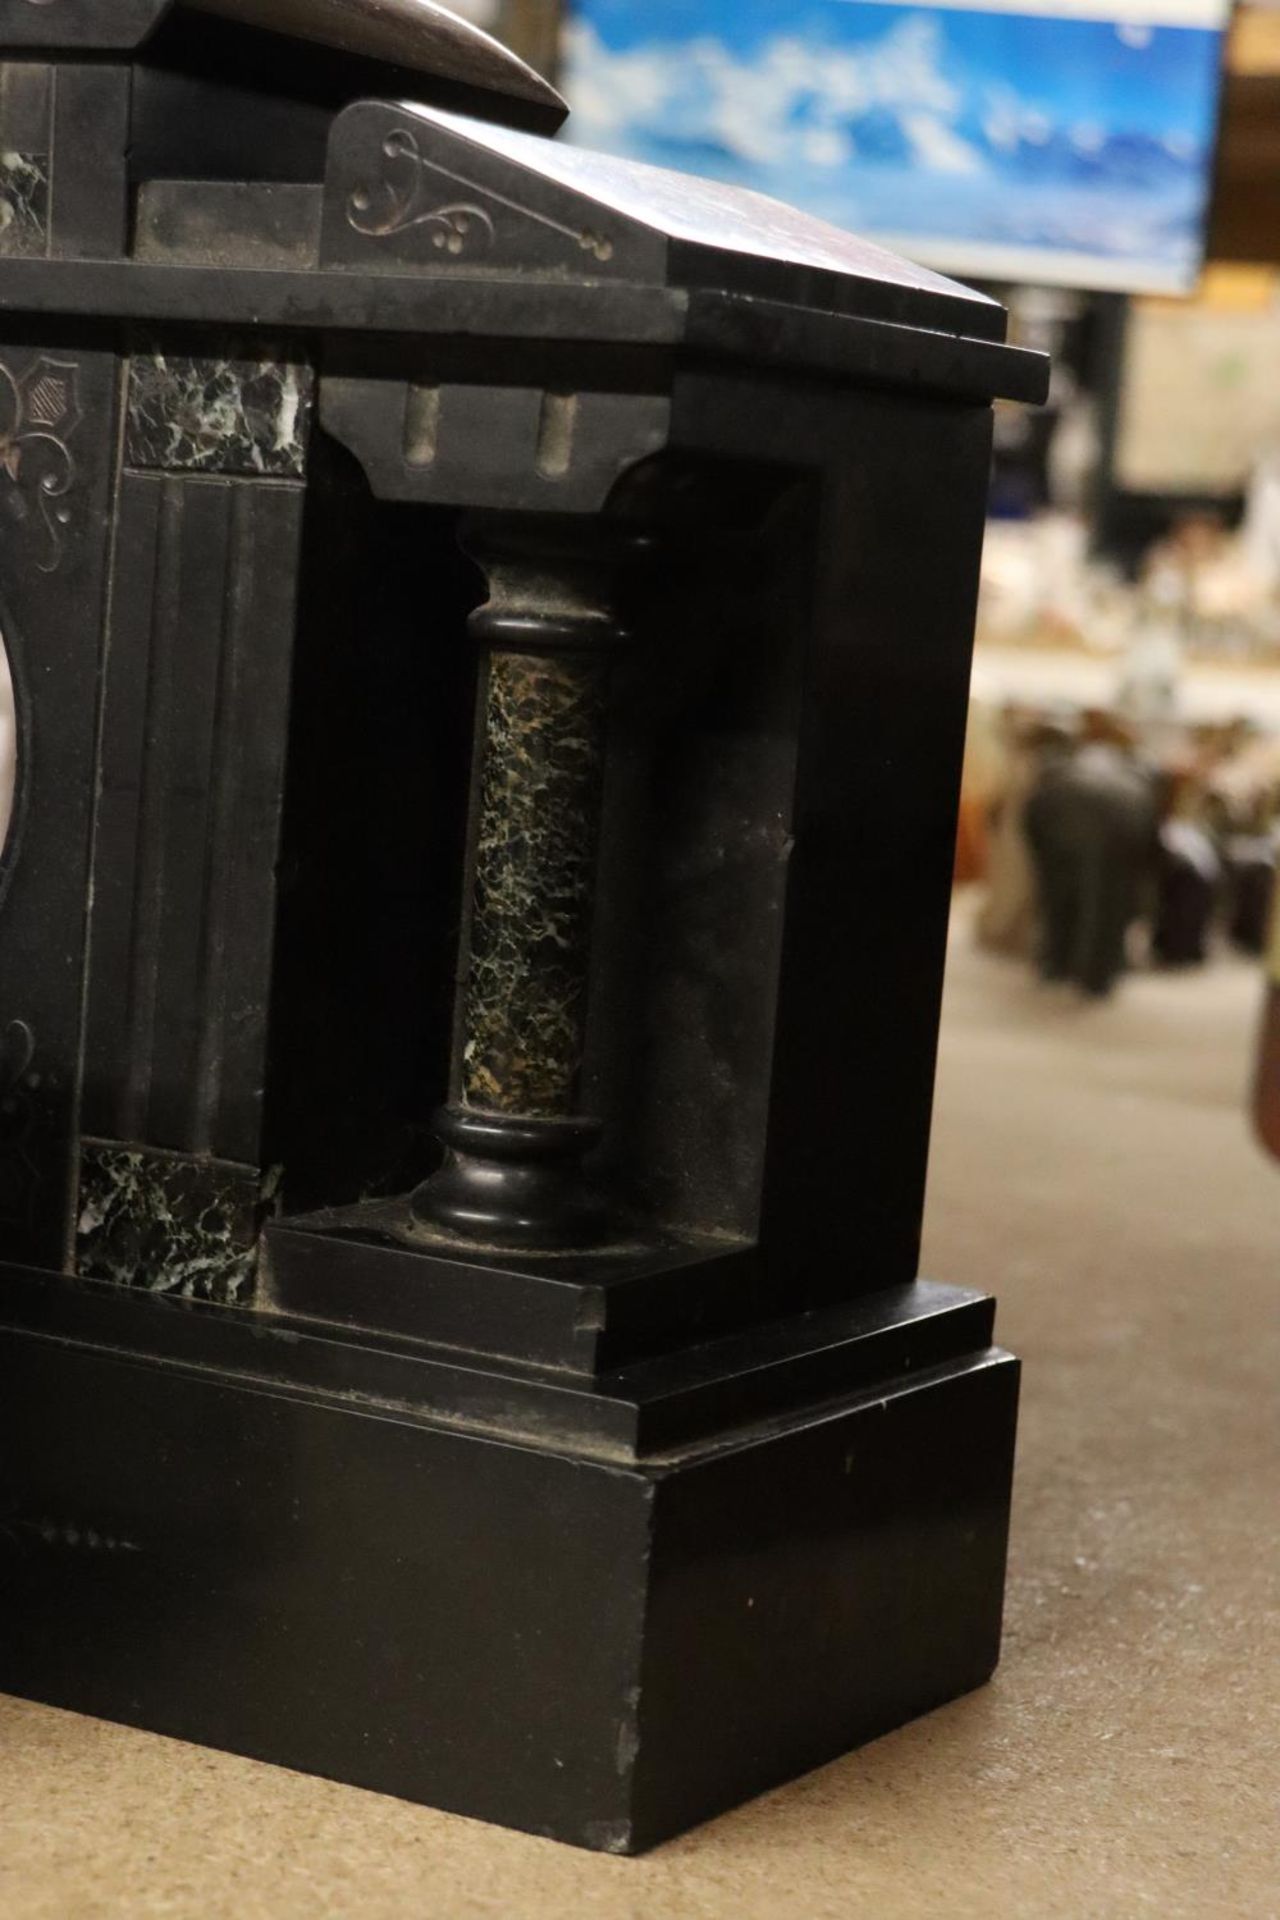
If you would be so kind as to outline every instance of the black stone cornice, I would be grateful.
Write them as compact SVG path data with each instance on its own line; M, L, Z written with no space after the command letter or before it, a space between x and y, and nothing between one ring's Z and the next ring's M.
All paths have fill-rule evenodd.
M1050 365L1047 354L921 327L908 328L879 321L786 306L782 303L725 292L707 291L691 295L682 344L727 359L780 367L841 380L848 379L986 399L1002 399L1040 405L1047 399Z
M973 401L999 398L1039 403L1047 392L1048 360L1038 353L937 330L838 315L738 293L614 283L605 291L596 283L454 273L439 279L416 273L244 269L111 261L11 259L0 263L0 318L17 322L31 318L185 325L497 342L560 342L689 350L701 360L755 365L843 384L885 384Z

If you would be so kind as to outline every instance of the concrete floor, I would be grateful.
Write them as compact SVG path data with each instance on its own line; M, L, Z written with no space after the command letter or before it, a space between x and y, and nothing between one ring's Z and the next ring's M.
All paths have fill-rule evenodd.
M0 1701L0 1911L10 1920L211 1920L394 1919L788 1920L1116 1919L1280 1916L1280 1443L1280 1171L1251 1146L1242 1109L1260 984L1253 970L1229 961L1200 976L1131 979L1113 1004L1087 1006L1032 985L1018 967L981 957L958 937L949 982L926 1270L1000 1293L1002 1338L1027 1361L1005 1663L991 1688L635 1863L581 1854L377 1797L21 1703Z

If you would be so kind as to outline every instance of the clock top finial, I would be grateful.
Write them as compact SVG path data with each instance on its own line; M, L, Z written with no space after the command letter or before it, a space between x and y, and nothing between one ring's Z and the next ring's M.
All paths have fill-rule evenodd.
M563 118L569 109L559 94L541 75L490 35L435 0L185 0L185 4L239 23L333 48L342 52L524 101Z

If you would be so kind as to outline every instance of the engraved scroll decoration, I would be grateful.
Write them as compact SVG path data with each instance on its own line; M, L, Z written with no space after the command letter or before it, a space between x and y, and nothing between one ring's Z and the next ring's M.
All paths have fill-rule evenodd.
M445 168L425 157L412 130L403 126L392 131L382 143L383 174L375 186L360 187L350 197L347 221L356 232L371 238L384 239L416 229L429 231L433 247L453 258L491 251L497 238L494 220L484 206L461 196L433 204L431 176L437 176L457 188L483 195L487 200L564 237L603 263L613 257L613 242L606 234L565 224Z
M35 564L40 572L55 573L62 559L66 532L72 517L67 501L77 479L76 462L69 445L82 421L78 365L42 355L19 375L0 359L0 485L7 514L22 527L30 521L33 505L38 506L45 530Z

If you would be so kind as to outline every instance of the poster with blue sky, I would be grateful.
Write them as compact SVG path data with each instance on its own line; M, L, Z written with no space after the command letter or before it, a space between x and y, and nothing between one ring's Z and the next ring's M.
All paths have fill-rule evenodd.
M953 274L1161 292L1187 291L1198 274L1211 180L1225 6L1222 0L1132 0L1127 12L1095 0L914 6L886 0L572 0L564 87L574 107L570 138L636 159L709 175L763 191Z

